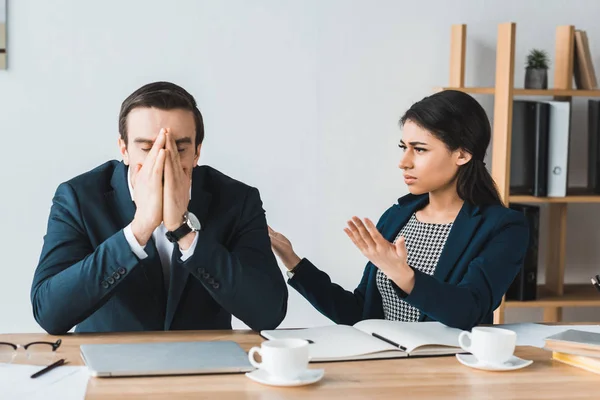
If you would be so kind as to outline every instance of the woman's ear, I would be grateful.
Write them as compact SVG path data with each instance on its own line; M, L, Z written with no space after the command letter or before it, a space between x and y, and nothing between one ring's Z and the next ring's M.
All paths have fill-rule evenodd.
M462 149L458 149L456 152L456 163L459 167L460 166L467 164L472 159L472 155L468 152Z

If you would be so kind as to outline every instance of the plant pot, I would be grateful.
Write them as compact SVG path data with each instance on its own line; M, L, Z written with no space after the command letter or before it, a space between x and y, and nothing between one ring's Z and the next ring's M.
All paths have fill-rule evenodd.
M524 87L527 89L547 89L548 85L547 80L547 69L526 68L525 83Z

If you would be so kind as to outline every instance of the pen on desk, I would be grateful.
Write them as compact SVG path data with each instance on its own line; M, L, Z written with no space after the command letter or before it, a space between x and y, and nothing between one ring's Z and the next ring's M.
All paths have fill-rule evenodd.
M386 342L387 343L399 348L401 351L405 351L407 350L406 347L400 345L378 334L374 332L373 331L372 336Z
M47 366L41 370L31 375L31 378L36 378L65 363L65 359L61 359Z

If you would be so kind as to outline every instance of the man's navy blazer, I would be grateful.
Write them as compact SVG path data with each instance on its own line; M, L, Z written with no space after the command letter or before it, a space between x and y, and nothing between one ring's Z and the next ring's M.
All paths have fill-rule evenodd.
M146 245L147 258L140 260L133 253L122 229L133 220L136 208L131 198L127 178L128 168L121 162L114 160L59 185L54 196L42 250L31 288L31 300L35 319L50 334L63 334L76 326L77 332L219 329L231 329L231 316L235 316L255 330L275 329L286 315L288 292L283 277L271 249L265 215L258 190L233 179L210 167L198 166L193 169L191 198L188 209L198 217L202 225L193 255L183 263L178 245L174 245L169 288L165 289L160 257L152 238Z
M465 202L454 222L433 275L429 275L415 269L415 286L408 295L393 283L397 295L420 311L420 321L435 320L452 327L470 329L475 325L493 322L493 313L524 263L529 240L529 229L523 214L500 205L478 206ZM377 267L370 262L366 265L361 282L354 291L350 292L331 282L330 277L307 260L303 259L288 282L323 314L337 323L351 325L361 320L384 318L382 299L376 283ZM383 214L376 227L389 242L393 241L412 215L429 202L429 194L417 196L410 194L403 197Z

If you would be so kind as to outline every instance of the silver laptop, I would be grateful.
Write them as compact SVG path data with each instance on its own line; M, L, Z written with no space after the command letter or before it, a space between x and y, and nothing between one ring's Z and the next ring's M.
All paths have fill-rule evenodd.
M255 369L249 362L247 353L236 343L232 341L209 341L205 342L170 342L119 344L89 344L80 346L81 355L92 376L103 377L166 375L204 374L223 373L239 373L251 371Z

